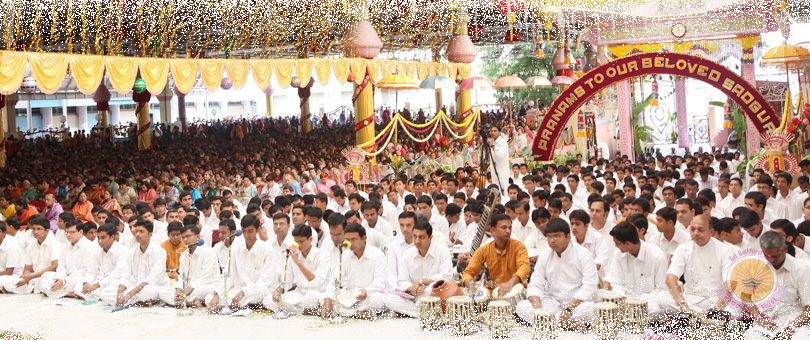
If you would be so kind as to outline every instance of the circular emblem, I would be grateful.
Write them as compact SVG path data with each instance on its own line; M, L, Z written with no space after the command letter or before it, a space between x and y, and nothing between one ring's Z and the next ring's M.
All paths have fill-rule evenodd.
M725 279L730 282L730 295L726 295L726 302L731 306L741 307L753 305L760 309L772 309L784 294L784 288L778 285L776 271L761 250L746 249L739 252L732 257L731 269L727 273Z
M687 30L686 26L682 23L676 23L671 26L671 34L675 37L679 39L683 38L686 34Z

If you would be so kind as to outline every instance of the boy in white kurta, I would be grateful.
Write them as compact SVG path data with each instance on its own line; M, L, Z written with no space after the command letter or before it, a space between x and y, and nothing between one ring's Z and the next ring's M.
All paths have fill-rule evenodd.
M7 292L18 294L27 294L35 291L39 292L38 288L42 281L51 282L56 273L61 252L61 245L50 230L50 223L48 219L40 215L34 215L29 220L29 229L31 232L32 238L28 240L24 260L25 267L21 276L12 275L3 280L3 290Z
M622 222L614 227L610 233L615 245L621 253L616 254L604 280L605 289L628 298L645 300L648 304L650 314L656 315L666 312L676 313L675 303L669 294L666 284L667 266L667 256L657 247L640 240L636 227L626 222Z
M89 259L93 251L98 248L93 245L91 241L84 237L84 225L77 221L68 223L65 227L65 234L68 240L67 244L63 245L57 270L54 279L49 281L43 280L40 284L40 290L47 296L52 298L71 297L76 297L76 293L75 289L83 282L87 269L87 259Z
M270 310L275 312L279 310L279 301L285 313L295 315L304 313L318 315L326 319L331 313L331 308L320 308L324 300L332 291L329 255L313 245L314 240L311 226L300 224L294 228L292 235L296 241L289 249L289 258L286 281L284 287L278 287L272 294L265 297L263 305ZM288 291L295 283L296 289L292 291Z
M568 224L562 219L557 218L548 222L545 229L550 249L546 250L539 255L533 273L530 278L526 294L529 299L519 302L516 308L517 314L525 321L532 322L533 310L539 308L549 309L557 313L560 325L565 329L582 331L587 329L583 321L590 318L594 307L593 296L597 289L598 280L596 266L589 251L572 240Z
M404 315L417 318L419 298L430 295L433 282L441 280L451 280L453 271L452 255L445 245L432 242L432 226L427 221L419 221L413 227L413 238L414 246L405 251L399 263L399 269L397 281L397 292L387 295L385 303L387 308Z
M151 241L153 228L152 223L144 220L139 220L131 229L139 246L128 251L119 286L116 294L111 298L107 296L101 299L107 303L114 303L116 307L122 307L139 303L144 303L148 305L158 300L160 291L169 285L168 278L166 274L166 251L159 245Z
M219 300L212 304L210 303L216 296L215 288L219 281L220 270L216 254L211 247L204 245L199 245L197 241L201 240L200 229L196 226L184 226L181 232L181 239L188 248L180 256L179 276L180 280L173 286L169 287L161 292L160 297L162 301L170 305L182 307L186 304L199 307L199 302L204 301L208 302L209 312L213 312L218 305ZM185 281L185 288L182 282ZM185 295L185 302L182 300Z
M124 267L128 250L122 243L116 241L116 236L119 234L117 225L111 223L102 225L98 228L97 241L100 247L95 247L90 253L87 260L88 264L84 279L74 290L79 297L85 300L100 300L104 295L111 296L116 293Z
M24 265L25 250L14 237L6 233L8 227L5 222L0 221L0 291L2 291L4 283L6 280L15 282L19 280L19 276L23 273Z
M339 310L340 315L348 317L353 316L358 318L373 319L384 310L385 295L389 290L388 285L390 276L386 257L380 249L366 246L366 231L360 224L354 223L347 226L345 232L345 239L351 243L350 252L343 252L343 273L342 277L343 291L350 292L354 297L354 302L337 301L342 304Z
M258 238L258 231L261 226L260 220L255 215L246 215L240 222L244 237L235 239L232 246L231 253L229 290L234 293L227 295L232 309L244 308L251 304L261 303L266 296L271 293L271 287L277 286L277 279L278 273L273 262L270 245Z

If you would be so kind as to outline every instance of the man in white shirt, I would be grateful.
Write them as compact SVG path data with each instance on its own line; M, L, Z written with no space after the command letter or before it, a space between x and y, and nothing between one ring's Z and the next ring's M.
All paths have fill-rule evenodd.
M346 192L342 189L335 190L333 195L334 199L327 207L328 210L331 210L337 213L344 214L350 209L348 203Z
M755 191L745 194L745 207L757 213L763 226L768 226L773 221L785 215L776 215L771 208L771 202L768 200L766 195L761 192Z
M195 201L195 206L200 212L200 217L199 222L201 226L200 230L200 234L206 245L210 246L213 245L213 235L218 232L219 224L219 219L215 213L214 213L211 201L205 198L200 198Z
M374 229L382 233L388 243L395 237L391 226L385 218L380 218L381 201L367 201L363 202L360 210L365 218L362 223L363 227L369 229L369 228Z
M113 296L118 288L117 284L120 280L124 267L128 250L124 245L114 240L118 232L118 227L113 224L104 224L98 228L97 239L99 246L92 251L87 260L87 268L83 282L76 286L74 290L78 296L85 300L99 300L104 296Z
M569 215L571 232L574 236L573 241L589 250L593 257L596 268L599 271L600 275L604 275L605 269L610 263L611 259L610 249L607 244L607 240L599 233L589 227L590 217L584 210L575 210Z
M396 286L396 282L398 277L399 265L405 252L409 249L414 247L414 241L412 231L416 221L416 217L415 213L406 211L400 214L399 221L401 232L401 234L397 235L389 244L387 248L387 252L388 268L391 274L390 279L392 286Z
M680 311L697 316L704 316L707 310L711 309L722 310L726 305L725 300L719 297L718 290L728 286L724 275L730 269L732 252L731 248L712 237L712 229L710 225L709 218L702 214L695 217L689 227L692 240L679 246L673 256L667 274L667 285L674 301L678 306ZM678 281L682 275L685 280L682 289Z
M531 210L528 202L522 201L516 203L515 209L516 217L512 222L512 232L511 237L524 243L525 244L532 231L536 230L536 227L530 218Z
M328 234L329 227L327 223L323 220L323 211L319 207L311 206L305 210L306 212L305 216L306 220L306 224L310 226L313 230L313 237L314 243L312 244L319 248L327 238Z
M367 241L367 245L374 247L383 251L384 253L387 252L387 248L388 242L381 232L373 228L366 228ZM363 221L360 213L356 211L350 210L345 214L346 224L356 223L362 225Z
M433 205L430 196L424 195L417 200L417 207L421 213L423 213L427 218L433 229L433 233L436 237L436 239L448 240L449 230L449 225L447 220L442 216L438 214L433 214L432 209Z
M691 237L687 231L682 228L676 226L678 212L673 208L666 207L659 210L656 214L656 226L659 232L658 234L651 235L646 239L648 243L656 246L666 254L668 259L673 255L675 251L680 245L691 241Z
M738 178L732 178L729 182L729 194L717 204L717 208L726 216L731 216L734 209L745 205L744 198L745 200L745 196L742 192L742 180Z
M257 236L260 225L259 219L252 215L247 215L240 221L244 237L235 239L231 247L230 275L227 290L236 294L227 296L230 301L224 301L230 304L233 310L246 307L250 304L260 304L266 296L271 293L271 288L277 285L277 276L280 274L273 262L274 259L279 259L280 255L271 254L272 249L267 242L260 240Z
M806 199L807 195L795 193L790 187L792 184L793 177L787 172L781 172L775 175L776 181L776 186L775 201L779 202L787 207L785 216L780 216L792 221L800 218L802 215L800 208L803 208L804 199Z
M546 208L542 207L532 211L532 218L535 229L529 235L524 243L524 244L527 249L528 256L531 263L536 263L539 255L545 250L549 249L548 242L545 236L544 230L546 225L551 218L550 214Z
M568 187L572 196L572 200L582 205L587 205L587 199L589 194L586 188L579 187L580 183L580 178L576 175L569 175L567 179Z
M396 281L397 293L389 294L386 298L386 307L395 312L411 317L417 317L419 299L430 294L432 290L431 286L435 281L452 279L453 268L451 252L443 245L432 242L432 227L426 221L419 221L413 227L413 238L415 246L408 249L400 260L398 276Z
M666 254L655 246L640 240L636 228L628 223L620 223L611 232L613 242L620 252L614 256L613 261L604 280L605 289L630 298L647 300L650 314L658 315L665 311L676 312L674 302L668 292L666 280L668 261Z
M165 250L157 244L151 241L153 229L153 223L139 219L131 228L138 246L128 251L117 292L114 297L108 296L102 297L103 301L110 304L114 303L116 307L123 307L138 303L145 303L149 306L153 301L158 300L160 291L169 286L168 276L166 274L166 262L167 254Z
M463 240L467 239L467 224L462 217L462 208L458 205L454 203L449 203L445 209L445 213L444 217L447 221L449 226L449 232L448 239L451 244L463 244Z
M385 296L389 289L389 283L390 273L387 267L387 261L382 251L374 247L366 247L366 229L358 224L354 223L348 225L345 230L345 239L351 243L351 251L343 254L343 266L342 280L345 292L349 292L353 296L345 301L339 300L340 305L339 312L342 316L374 320L384 309Z
M501 191L499 194L503 195L509 185L508 177L510 176L509 171L510 166L509 157L509 147L506 138L502 136L500 128L496 126L492 126L490 129L490 135L488 140L491 150L490 172L492 177L492 183L497 185ZM434 231L436 230L436 226L434 225Z
M278 213L273 216L273 229L274 233L266 242L272 257L271 259L276 273L283 273L284 268L284 256L286 255L287 249L295 242L290 231L291 227L290 225L291 219L289 215L282 213Z
M745 239L746 237L738 220L728 217L720 219L720 228L718 228L719 236L719 240L735 249L735 251L749 248L749 242Z
M25 250L22 248L14 237L7 234L7 226L5 222L0 221L0 291L2 291L4 286L9 279L15 283L23 272L24 264Z
M739 221L745 233L744 239L748 242L749 248L757 250L760 249L759 238L765 232L770 231L770 227L763 224L760 219L759 215L751 209L742 211Z
M236 235L236 225L234 221L230 219L219 221L218 232L221 242L216 243L212 248L217 257L219 268L220 266L220 273L227 273L230 255L231 247L234 237L239 237ZM239 233L241 236L241 231Z
M604 237L609 240L610 232L615 225L607 220L610 208L605 200L598 198L590 202L589 206L590 212L590 227L598 232ZM608 248L614 248L613 246Z
M596 268L592 255L588 250L572 241L568 224L562 219L553 219L545 226L545 234L548 239L549 248L540 254L530 279L526 294L529 299L519 302L516 308L516 313L524 320L533 322L532 314L535 309L542 308L551 310L558 314L559 323L564 329L583 331L587 328L583 321L591 318L594 305L593 296L597 289L598 279Z
M810 337L810 327L807 326L810 319L810 287L807 283L807 278L810 274L810 268L807 264L797 260L787 253L787 246L784 236L778 233L771 231L763 234L760 240L760 246L766 258L777 272L774 281L779 283L780 288L784 290L774 307L766 310L756 310L756 316L759 321L745 333L744 339L749 340L784 339L805 339Z
M193 307L201 307L201 301L205 301L209 313L215 312L219 305L219 298L215 291L216 287L219 282L220 268L216 254L210 246L205 245L199 246L200 232L198 226L183 226L180 237L188 249L181 254L179 260L179 268L180 280L174 286L170 286L160 292L160 298L163 302L174 306L183 307L187 304Z
M773 180L768 176L762 176L757 182L756 186L759 192L763 194L767 199L767 207L771 212L771 218L766 218L767 222L766 224L770 224L773 220L789 216L788 207L784 204L776 199L774 193Z
M51 282L56 273L61 252L62 244L57 241L50 230L50 223L48 219L41 215L34 215L29 220L29 229L32 231L33 239L30 240L24 256L24 263L25 267L21 276L12 275L3 281L3 291L18 294L27 294L32 292L39 287L41 282Z
M285 313L293 315L306 314L320 316L325 319L332 315L331 305L323 304L325 297L331 292L332 286L328 254L313 245L313 239L312 228L305 225L297 225L292 233L297 245L289 247L289 260L285 284L277 288L272 295L266 296L262 305L274 312L278 312L280 307ZM295 290L289 291L293 285L297 286Z
M77 224L69 223L65 228L65 233L69 243L63 246L55 276L53 280L47 281L43 280L40 285L40 290L47 296L53 298L69 297L74 298L76 294L75 288L79 287L79 284L83 282L87 269L86 264L94 246L89 240L84 237L84 233L83 224Z

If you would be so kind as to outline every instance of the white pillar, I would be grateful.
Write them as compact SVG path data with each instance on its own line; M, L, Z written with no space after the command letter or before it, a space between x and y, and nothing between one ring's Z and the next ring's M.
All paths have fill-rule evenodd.
M195 115L198 119L202 119L206 118L207 114L205 110L206 110L204 102L195 102Z
M118 125L120 122L120 105L110 105L109 113L110 115L110 123L113 127L114 126Z
M31 101L30 97L27 101L27 108L26 112L27 120L27 129L28 133L33 131L32 124L32 112Z
M159 101L160 113L160 122L164 124L172 123L171 116L171 101L174 95L173 91L168 88L170 87L165 87L163 92L159 95L157 97Z
M53 108L49 107L45 108L41 108L40 110L42 118L42 128L45 129L49 129L54 127L53 120Z
M76 111L78 115L78 122L79 126L78 129L81 130L87 131L88 129L87 108L86 106L76 106Z
M242 117L245 118L250 117L251 115L251 101L247 100L243 101L242 102L243 109L243 113Z
M216 118L221 120L224 119L229 116L228 103L227 101L221 101L219 102L220 106L220 112L218 113Z

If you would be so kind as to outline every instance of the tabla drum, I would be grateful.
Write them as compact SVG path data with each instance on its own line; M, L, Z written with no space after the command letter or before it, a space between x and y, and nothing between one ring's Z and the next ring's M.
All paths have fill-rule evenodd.
M513 309L516 308L518 302L525 299L525 287L521 284L513 286L513 288L503 296L499 298L495 298L495 296L498 296L499 290L497 287L493 292L493 299L506 301L509 302Z
M515 325L515 321L513 317L514 309L508 300L497 300L489 303L487 316L490 333L493 338L507 338Z
M441 299L438 297L427 296L420 299L418 318L421 329L426 330L437 330L442 327L444 317L441 305Z
M624 324L627 331L634 334L640 334L648 327L650 320L648 305L646 300L628 299L626 301L626 308L624 318Z
M447 299L447 305L446 322L450 333L455 336L460 336L472 334L472 327L477 314L473 309L473 302L471 298L464 296L454 296Z
M611 302L600 302L595 304L592 321L592 328L598 340L609 340L616 339L619 330L621 318L621 313L618 305Z
M531 334L531 340L551 340L556 339L560 330L557 321L555 313L550 310L541 308L534 310L533 315Z
M624 296L616 294L606 294L601 296L601 302L610 302L616 304L619 308L621 313L622 312L623 312L625 308L626 299Z

